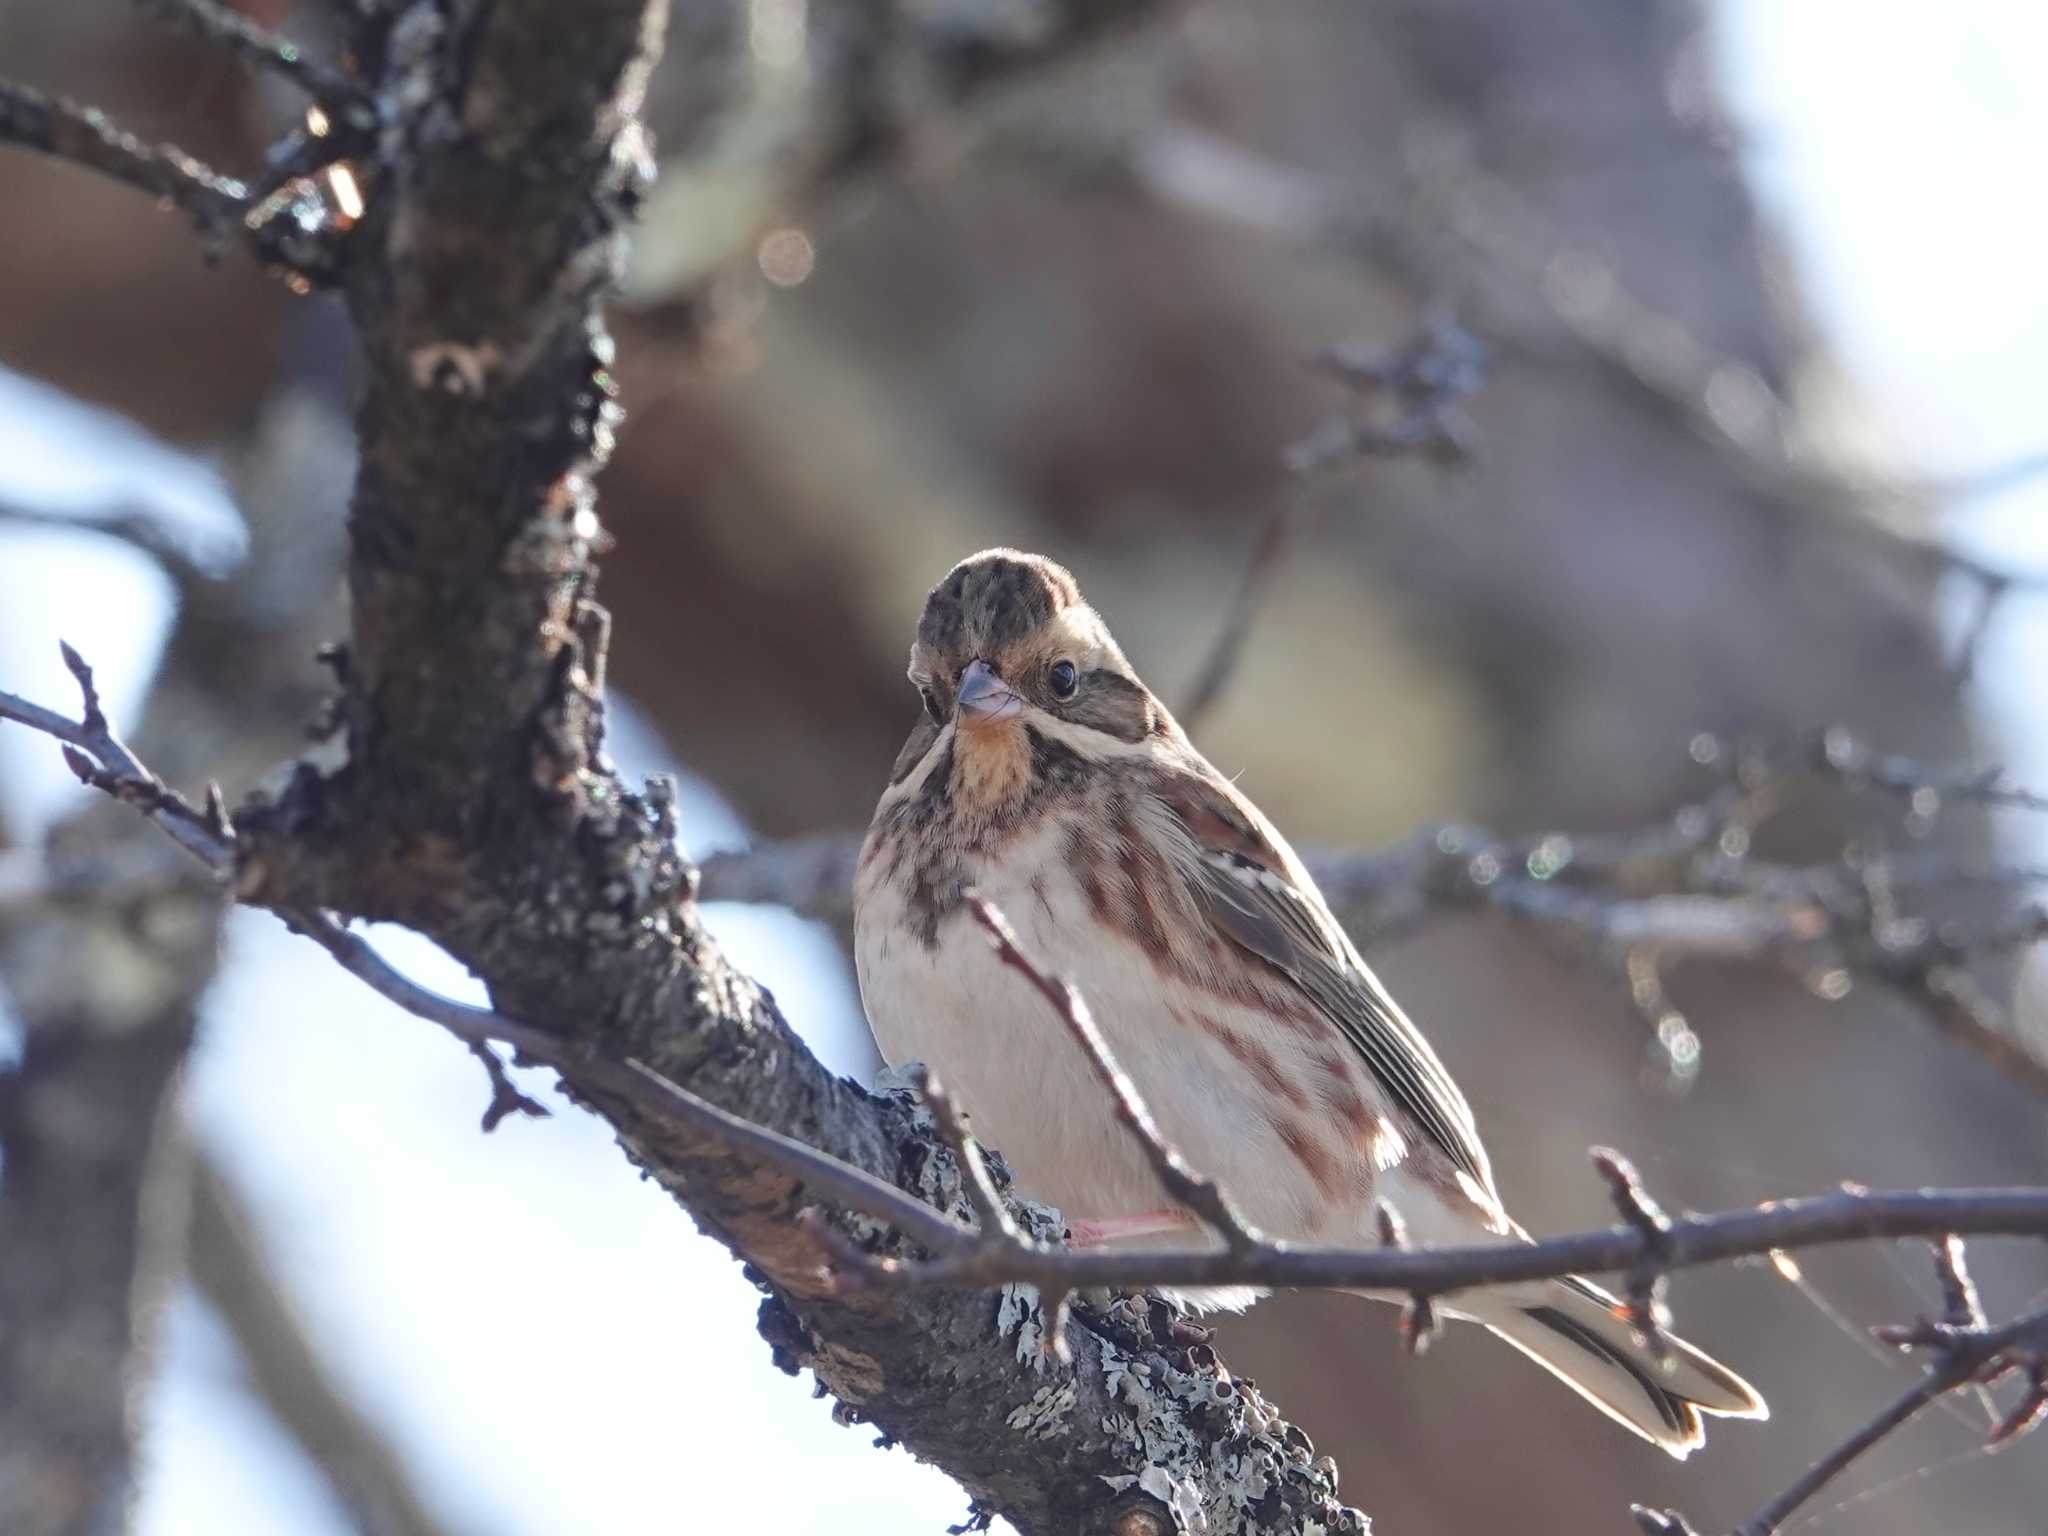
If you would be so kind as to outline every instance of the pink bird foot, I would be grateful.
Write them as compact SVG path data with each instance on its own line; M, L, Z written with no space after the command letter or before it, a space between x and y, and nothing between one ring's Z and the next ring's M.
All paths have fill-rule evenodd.
M1135 1237L1148 1236L1191 1229L1195 1224L1193 1218L1183 1210L1174 1207L1127 1216L1071 1220L1066 1229L1068 1245L1072 1247L1091 1247Z

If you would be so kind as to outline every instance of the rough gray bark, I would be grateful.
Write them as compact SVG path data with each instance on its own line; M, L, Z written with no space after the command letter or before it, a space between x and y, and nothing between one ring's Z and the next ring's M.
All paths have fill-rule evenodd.
M424 104L402 109L346 260L346 294L367 358L361 468L351 512L352 651L343 706L349 759L331 774L304 767L275 804L242 812L244 899L401 922L435 938L483 977L502 1012L580 1032L595 1055L639 1057L711 1101L913 1187L936 1168L935 1143L906 1107L827 1076L758 987L729 968L703 931L662 795L622 785L601 756L605 617L594 601L596 533L589 482L608 449L611 420L599 302L623 252L624 224L647 173L632 110L659 43L663 7L637 0L589 4L568 28L556 7L528 0L457 11L446 36L393 73L433 84ZM1073 1329L1074 1364L1047 1361L1016 1298L825 1293L815 1238L793 1221L805 1193L619 1101L570 1071L567 1086L614 1123L629 1154L674 1193L700 1224L748 1260L771 1292L762 1320L784 1364L809 1366L854 1414L956 1475L979 1502L1030 1532L1143 1530L1151 1495L1249 1531L1355 1526L1300 1435L1221 1374L1127 1321Z
M631 794L600 756L604 617L591 600L596 540L589 485L614 427L598 302L617 273L624 225L651 169L634 113L661 41L662 5L630 0L583 6L573 21L538 1L383 11L364 46L382 114L374 148L355 163L371 193L368 216L312 275L339 274L367 364L359 475L350 521L351 646L340 707L350 758L331 775L303 764L276 803L246 808L242 896L255 901L395 919L433 936L480 971L502 1008L583 1031L594 1053L639 1055L713 1100L943 1199L937 1144L909 1107L827 1078L760 990L728 969L701 930L661 796ZM1072 1365L1050 1360L1027 1297L828 1295L819 1290L816 1241L791 1221L803 1191L585 1089L636 1158L753 1266L772 1292L762 1322L781 1363L811 1365L856 1415L955 1473L979 1501L1030 1531L1141 1531L1210 1518L1248 1530L1360 1527L1302 1437L1213 1361L1177 1345L1140 1309L1074 1329ZM100 1283L81 1288L61 1267L9 1269L49 1283L12 1316L54 1318L71 1299L103 1345L79 1373L95 1406L78 1475L43 1438L8 1436L35 1464L11 1488L59 1476L63 1501L24 1530L112 1528L126 1487L128 1444L117 1410L135 1361L125 1329L136 1197L96 1201L113 1228L90 1246ZM260 693L247 651L295 659L300 650L249 620L190 614L168 676L234 675ZM189 1040L190 1002L208 976L218 913L202 910L152 1036L158 1069L119 1076L154 1105ZM1048 50L986 47L967 38L943 71L960 90ZM76 1032L37 1027L15 1094L23 1105ZM36 1160L10 1143L9 1204L32 1216ZM137 1185L149 1161L136 1129L119 1146L115 1176ZM8 1396L22 1417L51 1421L52 1381ZM216 706L187 737L220 745L235 732ZM22 1225L11 1236L61 1255L66 1249ZM113 1052L91 1051L96 1072L124 1065ZM92 1173L93 1160L66 1157L68 1176Z

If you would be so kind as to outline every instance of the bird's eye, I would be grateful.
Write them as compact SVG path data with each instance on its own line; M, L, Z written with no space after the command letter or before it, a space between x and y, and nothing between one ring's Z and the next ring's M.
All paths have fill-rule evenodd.
M1078 687L1078 675L1076 666L1071 660L1061 659L1052 666L1049 676L1050 686L1056 698L1063 700L1072 698Z
M935 695L929 687L920 687L919 691L925 712L935 724L943 725L943 718Z

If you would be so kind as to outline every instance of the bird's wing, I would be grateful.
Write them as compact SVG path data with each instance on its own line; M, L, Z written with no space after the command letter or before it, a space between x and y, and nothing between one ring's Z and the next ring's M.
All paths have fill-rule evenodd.
M1259 812L1219 778L1196 772L1170 774L1160 794L1193 840L1195 857L1180 863L1202 908L1231 941L1274 966L1336 1027L1364 1059L1382 1089L1435 1144L1490 1197L1494 1194L1491 1170L1468 1103L1433 1050L1357 954L1307 872Z

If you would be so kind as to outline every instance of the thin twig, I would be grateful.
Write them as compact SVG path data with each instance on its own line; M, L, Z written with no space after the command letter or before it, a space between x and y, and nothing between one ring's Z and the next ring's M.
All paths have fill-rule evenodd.
M1453 319L1432 315L1410 342L1390 352L1343 346L1326 348L1311 361L1319 371L1345 383L1353 394L1348 408L1287 449L1281 463L1295 484L1282 491L1263 514L1230 606L1177 718L1192 732L1218 702L1236 672L1281 556L1315 516L1302 486L1323 471L1363 459L1421 455L1443 463L1470 458L1473 431L1463 405L1484 383L1488 362L1485 348Z
M256 67L290 81L336 116L358 119L358 126L369 127L374 120L374 104L368 92L338 71L309 57L300 46L276 35L216 0L137 0L142 8L169 24L178 25Z
M469 1051L483 1064L492 1087L492 1096L481 1117L481 1129L486 1133L493 1132L507 1116L516 1113L533 1118L547 1118L550 1111L519 1089L511 1080L503 1063L489 1044L471 1041Z
M149 144L118 126L103 111L0 79L0 147L10 143L100 172L185 213L197 225L208 253L217 254L229 232L237 235L257 258L299 292L336 282L341 274L337 240L351 222L324 215L309 222L281 195L258 198L244 181L224 175L171 143ZM363 136L361 129L337 127L325 144L329 161L346 155Z
M1245 1221L1216 1182L1192 1167L1163 1135L1133 1083L1117 1061L1079 992L1069 982L1046 973L1022 950L1006 918L994 904L970 890L963 898L970 913L987 934L1001 961L1025 977L1059 1017L1086 1054L1097 1075L1111 1095L1120 1119L1140 1144L1167 1193L1223 1238L1227 1252L1243 1254L1265 1246L1263 1237Z
M1879 753L1845 729L1836 726L1822 733L1818 753L1821 769L1853 785L1869 785L1916 801L1937 806L1944 800L2034 811L2048 810L2048 796L2006 785L2002 768L1957 773L1933 771L1911 758Z
M1441 1321L1429 1292L1417 1290L1410 1295L1403 1309L1402 1332L1405 1345L1412 1357L1423 1354L1441 1331ZM1381 1246L1404 1251L1410 1246L1405 1223L1392 1203L1381 1200L1376 1207L1376 1221Z
M1668 1310L1663 1301L1663 1287L1667 1270L1671 1219L1646 1191L1632 1163L1611 1148L1595 1147L1589 1152L1596 1170L1608 1187L1610 1197L1623 1221L1643 1239L1645 1254L1643 1262L1629 1271L1626 1287L1631 1326L1644 1338L1654 1358L1661 1362L1669 1358L1671 1351Z
M5 691L0 691L0 719L11 719L65 743L64 759L81 781L135 807L156 821L182 846L218 874L227 874L233 861L230 837L204 813L165 785L134 756L114 730L103 711L90 665L68 644L60 644L61 655L81 690L84 719L75 722Z
M1870 1450L1947 1394L2018 1372L2027 1376L2029 1391L2012 1413L1990 1427L1985 1448L1995 1450L2037 1425L2048 1412L2048 1310L2034 1311L1996 1328L1987 1324L1967 1269L1961 1238L1951 1233L1935 1240L1936 1264L1942 1287L1944 1308L1942 1320L1872 1330L1883 1342L1932 1355L1932 1363L1917 1383L1814 1463L1798 1480L1737 1529L1733 1536L1772 1536L1798 1508ZM1631 1510L1645 1536L1698 1536L1694 1527L1676 1511L1655 1511L1636 1506Z
M83 719L75 721L0 690L0 719L11 719L62 742L66 762L83 783L144 812L215 875L225 881L235 868L234 831L218 786L210 784L203 810L163 783L126 745L106 715L90 665L71 645L60 643L60 653L80 688ZM386 962L363 940L327 914L284 909L277 914L295 931L315 940L346 968L406 1010L441 1024L466 1042L487 1068L493 1095L484 1115L484 1129L491 1130L510 1112L545 1117L546 1109L514 1087L487 1042L500 1039L548 1060L560 1054L561 1037L526 1027L489 1010L459 1003L414 984Z
M1277 1245L1258 1238L1249 1249L1073 1249L1032 1242L986 1243L982 1234L941 1215L916 1197L828 1154L718 1108L630 1058L624 1065L656 1089L671 1116L898 1230L934 1255L929 1260L885 1260L865 1265L871 1279L902 1285L978 1289L1016 1281L1050 1292L1113 1288L1242 1285L1387 1291L1434 1298L1470 1288L1655 1266L1665 1272L1815 1246L1905 1237L1939 1238L1949 1233L2034 1238L2048 1236L2048 1188L1879 1192L1851 1189L1708 1215L1667 1216L1658 1238L1633 1224L1515 1244L1414 1249L1391 1243L1376 1249Z
M289 928L323 947L341 966L403 1009L440 1026L466 1044L504 1043L540 1060L552 1062L563 1058L567 1041L564 1035L523 1024L493 1010L450 999L410 980L384 959L361 937L327 914L292 910L277 913Z
M216 235L241 223L248 190L241 181L225 176L174 145L148 144L116 125L105 112L59 97L53 98L24 85L0 79L0 144L11 143L86 167L141 190L181 210L197 224L204 235Z
M1255 618L1267 592L1280 557L1311 513L1296 491L1277 496L1262 517L1228 610L1184 704L1176 713L1182 725L1192 733L1208 715L1232 680L1241 660Z
M1860 1457L1939 1398L1966 1385L2018 1355L2037 1356L2048 1340L2048 1311L2036 1311L1998 1328L1944 1329L1936 1346L1940 1357L1924 1378L1819 1460L1789 1488L1739 1528L1735 1536L1771 1536L1792 1513ZM2000 1426L1989 1443L2001 1444Z
M926 1069L919 1078L917 1089L933 1116L936 1131L955 1159L964 1192L977 1218L978 1230L988 1241L1018 1240L1021 1236L983 1158L981 1148L967 1127L964 1113L936 1076Z

